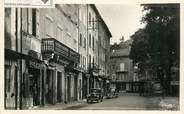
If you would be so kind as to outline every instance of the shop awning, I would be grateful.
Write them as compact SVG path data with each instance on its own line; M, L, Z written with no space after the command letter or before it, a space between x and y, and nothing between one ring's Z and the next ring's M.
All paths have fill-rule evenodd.
M21 53L18 52L10 49L5 49L5 53L4 51L5 55L5 59L19 59L32 60L42 63L40 62L44 62L43 61L33 57L32 56Z

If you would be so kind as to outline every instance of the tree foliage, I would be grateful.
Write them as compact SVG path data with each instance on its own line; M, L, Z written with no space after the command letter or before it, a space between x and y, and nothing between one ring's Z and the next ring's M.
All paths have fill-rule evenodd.
M146 4L147 5L143 5L143 11L147 13L142 17L142 22L146 24L145 28L140 32L140 29L138 34L135 33L132 37L134 40L131 51L130 56L136 64L137 63L145 63L156 72L157 76L160 80L161 81L164 88L169 87L171 79L171 67L174 66L179 66L179 56L180 48L179 50L180 45L179 41L180 41L180 10L179 4L154 4L150 5ZM168 93L169 89L165 89L166 93Z

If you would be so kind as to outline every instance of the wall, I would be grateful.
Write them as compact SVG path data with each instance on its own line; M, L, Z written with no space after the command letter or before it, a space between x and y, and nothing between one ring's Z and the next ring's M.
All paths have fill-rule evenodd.
M87 53L87 46L88 48L87 44L87 40L88 42L87 37L87 5L79 5L79 21L78 19L79 23L79 30L78 39L79 43L78 43L80 58L80 65L79 65L83 70L87 70L87 65L88 67L87 62L87 56L88 58ZM82 42L80 45L80 33L82 36ZM84 39L86 39L86 43L85 41ZM86 45L84 48L85 43Z
M76 23L78 18L72 16L74 15L78 15L77 5L57 5L56 8L50 9L40 9L40 19L41 23L40 24L40 28L41 38L47 38L49 37L56 38L56 39L64 44L75 51L78 52L78 36L77 23ZM46 34L48 30L49 32L50 28L54 28L52 30L53 31L50 36L46 35ZM57 31L59 28L62 32L62 35L59 37L57 37ZM51 27L48 27L51 26L46 23L46 17L48 20L49 18L52 23ZM71 10L66 10L69 8Z

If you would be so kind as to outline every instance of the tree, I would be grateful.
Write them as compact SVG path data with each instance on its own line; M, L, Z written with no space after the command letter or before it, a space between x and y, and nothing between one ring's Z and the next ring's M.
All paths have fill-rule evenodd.
M166 94L169 95L170 90L171 74L171 67L175 65L179 66L179 54L180 48L179 50L180 32L180 17L179 4L144 4L143 7L144 5L143 11L146 12L142 19L142 22L146 24L145 28L141 34L134 35L134 40L135 40L132 45L132 49L130 55L134 62L145 62L142 60L148 61L147 64L151 65L151 66L159 79L163 88L164 88ZM142 49L137 49L140 48ZM143 50L145 51L140 51Z
M150 65L148 64L149 58L148 54L149 48L148 39L148 35L146 34L144 29L139 29L135 34L130 37L133 39L133 42L131 46L131 49L129 57L133 60L133 64L138 64L138 67L141 74L145 74L145 71L144 73L146 66Z

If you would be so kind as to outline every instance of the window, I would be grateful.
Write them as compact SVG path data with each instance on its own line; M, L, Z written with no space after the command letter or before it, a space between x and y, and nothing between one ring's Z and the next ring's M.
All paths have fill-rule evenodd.
M39 25L40 18L40 14L39 9L36 9L36 34L39 39L40 32Z
M91 13L89 11L89 25L91 25Z
M86 48L86 38L84 38L84 48Z
M80 55L80 64L82 68L82 55Z
M89 64L91 64L91 55L89 55Z
M83 68L85 68L85 59L83 55Z
M86 56L85 58L85 70L86 68Z
M115 70L116 69L116 65L112 65L112 70Z
M53 37L53 22L51 18L50 17L46 17L45 20L45 27L46 31L45 29L46 33L46 37Z
M89 34L89 46L91 49L91 34Z
M94 26L94 22L95 24L94 16L92 19L92 25L93 31L95 29Z
M63 38L62 40L63 36L63 29L59 26L57 26L57 29L56 38L58 41L63 42Z
M79 45L82 46L82 34L80 33Z
M32 35L36 37L36 33L37 34L36 32L37 28L36 30L37 26L36 13L36 9L33 9L32 12Z
M92 48L94 51L94 41L95 43L94 38L93 36L92 44Z
M95 62L94 56L93 55L93 65Z
M124 71L124 63L120 63L120 71Z

